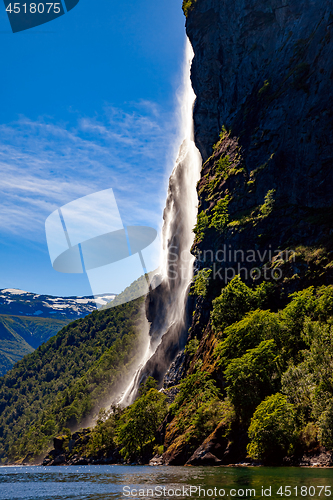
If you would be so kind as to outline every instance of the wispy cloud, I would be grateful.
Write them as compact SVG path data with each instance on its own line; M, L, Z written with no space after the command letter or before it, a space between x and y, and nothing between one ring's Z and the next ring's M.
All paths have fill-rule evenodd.
M132 112L127 112L110 106L106 107L104 117L87 117L79 119L74 128L61 123L55 123L46 117L35 122L23 116L17 122L0 126L0 232L7 233L21 234L32 239L39 239L42 234L45 220L49 214L57 208L73 200L106 188L114 188L121 213L127 224L140 223L158 225L161 217L161 201L165 192L166 171L170 168L174 153L172 145L176 142L176 131L172 117L162 113L154 103L143 101L132 106Z

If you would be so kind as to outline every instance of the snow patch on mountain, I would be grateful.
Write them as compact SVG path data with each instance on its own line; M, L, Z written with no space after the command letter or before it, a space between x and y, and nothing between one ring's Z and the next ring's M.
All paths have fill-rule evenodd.
M62 297L57 297L32 293L17 289L8 288L0 290L0 314L4 314L26 316L31 316L59 318L72 320L83 317L110 302L116 297L116 294L106 294L98 296Z

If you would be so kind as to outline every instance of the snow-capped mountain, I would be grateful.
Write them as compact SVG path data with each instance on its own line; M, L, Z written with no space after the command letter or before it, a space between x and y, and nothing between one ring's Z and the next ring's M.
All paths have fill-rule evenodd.
M61 319L67 319L72 320L86 316L88 314L112 301L117 296L114 294L107 294L95 297L91 296L79 297L57 297L37 294L16 289L2 289L0 292L0 314L48 318Z
M19 360L42 344L46 342L62 328L72 321L86 316L90 313L114 300L116 294L107 294L96 297L57 297L37 294L16 289L1 289L0 294L0 376L4 375Z

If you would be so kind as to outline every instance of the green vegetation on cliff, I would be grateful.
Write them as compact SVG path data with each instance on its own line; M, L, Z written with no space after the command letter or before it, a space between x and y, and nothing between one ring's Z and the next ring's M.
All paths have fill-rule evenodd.
M193 8L197 0L183 0L182 8L183 8L184 15L187 17L189 13Z
M95 460L102 461L111 457L111 461L130 460L146 460L150 458L155 450L159 448L156 442L156 433L167 412L166 396L157 391L156 381L150 376L144 385L140 386L138 399L132 405L125 409L113 405L108 412L103 408L99 413L96 424L92 429L85 429L71 435L69 429L65 429L66 434L58 437L57 441L62 443L62 451L66 456L67 461L75 460L78 455L82 457L91 457ZM54 456L52 452L45 458L45 463L52 462Z
M213 367L212 378L223 382L218 398L221 405L221 413L215 418L223 420L222 407L228 402L234 409L233 428L248 428L249 444L247 450L250 457L268 462L279 462L286 454L296 455L320 445L333 448L331 425L333 418L333 286L310 287L290 295L287 305L274 313L268 308L273 297L273 288L268 283L252 289L237 276L222 291L221 295L214 300L211 315L213 331L213 352L207 360L207 352L199 349L190 366L193 375L188 375L187 379L190 384L190 377L203 377L205 372L198 373L208 365ZM192 407L193 396L189 393L188 398L183 398L183 414ZM206 390L202 385L202 399ZM181 421L176 426L181 430ZM182 441L187 440L184 433Z
M123 412L117 427L117 436L116 441L120 447L120 453L124 459L131 459L144 456L146 454L150 455L154 449L155 441L155 434L159 426L162 422L167 412L166 396L157 391L154 387L150 388L148 387L134 403Z

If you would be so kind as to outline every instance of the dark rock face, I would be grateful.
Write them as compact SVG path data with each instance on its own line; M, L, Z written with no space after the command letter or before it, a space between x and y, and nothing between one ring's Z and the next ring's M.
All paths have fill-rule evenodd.
M211 435L207 437L200 447L197 449L187 462L186 465L221 465L224 463L223 460L228 444L228 440L225 436L226 430L225 425L222 421L219 425Z
M56 437L53 439L54 451L59 454L63 452L64 440L65 442L66 437L62 436L60 437Z
M306 454L298 461L297 465L303 466L320 467L332 467L333 463L333 452L329 451L322 447L315 452L311 454Z
M296 162L310 164L320 151L331 160L332 142L327 138L332 138L332 113L328 104L332 95L332 63L330 55L332 51L332 32L333 26L332 5L323 0L236 0L232 2L217 0L198 0L187 21L187 32L193 46L195 54L192 70L192 83L198 99L194 113L196 141L205 161L211 153L211 146L216 140L223 124L242 130L248 128L250 120L259 125L266 131L264 141L260 140L261 133L256 137L247 137L248 153L253 152L255 144L260 147L255 156L268 146L277 146L288 154L287 163ZM251 95L261 98L258 94L267 79L269 83L266 96L271 96L264 106L258 100L256 108L245 109ZM304 154L299 154L300 144ZM252 135L256 127L252 126ZM266 94L262 90L261 97Z
M152 347L158 346L155 352L142 369L138 376L139 383L144 383L149 376L154 377L160 387L166 388L171 386L181 379L184 371L183 365L184 361L183 350L186 344L188 337L188 330L191 320L191 315L193 308L193 300L186 300L184 317L173 323L170 327L166 329L168 318L168 312L170 308L175 307L175 299L177 292L177 284L172 282L171 288L167 282L163 282L155 289L151 289L146 299L146 314L147 318L150 323L150 329L149 333Z
M172 444L162 456L163 465L171 466L175 466L184 465L188 459L191 454L190 447L187 443L182 442L176 442Z
M230 2L223 0L195 0L187 18L186 27L195 55L192 66L192 84L197 97L194 113L195 139L204 161L201 177L198 185L199 215L193 252L197 269L209 268L211 272L208 296L196 299L189 338L197 338L200 342L196 356L190 360L185 354L184 373L190 373L197 359L203 360L203 368L211 373L222 389L224 384L214 369L212 352L215 338L209 322L212 301L235 274L252 283L256 281L255 277L243 278L253 268L273 271L267 279L279 283L276 309L288 294L312 285L318 286L333 283L333 111L332 107L333 87L333 5L325 0L237 0ZM233 464L246 461L247 431L238 427L226 439L221 423L194 453L189 449L185 435L180 436L172 420L166 434L163 463L173 465L183 464L202 465ZM323 453L319 456L303 457L303 464L329 464L332 456ZM229 249L240 252L238 260L228 255ZM252 252L254 258L247 260L241 253ZM223 273L227 268L237 272L228 276ZM286 251L297 250L293 259ZM276 278L274 269L280 271L280 278ZM307 253L309 247L316 250Z
M173 362L172 362L168 371L164 377L163 382L163 387L165 388L172 387L178 384L182 378L184 374L184 370L185 356L184 351L178 352L178 354Z
M333 37L333 6L323 0L266 0L236 0L232 3L219 0L197 0L187 19L186 28L195 53L192 68L192 82L197 98L194 113L196 143L205 161L198 187L199 203L199 214L208 218L204 234L197 238L193 248L198 268L211 267L213 279L220 280L217 293L234 275L219 274L221 268L233 268L244 280L251 270L274 260L267 254L303 246L327 249L327 264L333 258L333 112L331 104L333 95ZM216 264L216 253L224 249L261 252L249 265L245 260L226 259L222 265ZM223 228L213 227L211 222L219 203L225 200L229 219ZM310 266L301 262L286 272L294 276L302 274L309 276ZM328 284L332 282L332 272L327 268L319 283L307 284ZM270 193L273 208L265 213L263 207ZM215 260L197 257L211 251ZM290 293L298 286L291 283ZM306 284L299 281L301 288Z
M231 135L238 138L238 143L242 148L245 168L247 173L267 163L258 176L254 190L248 195L247 206L254 206L262 202L268 189L275 189L280 204L315 208L332 207L333 197L332 193L333 177L332 159L333 153L333 111L331 105L333 93L332 81L333 75L332 53L333 49L333 6L324 0L236 0L232 2L217 0L198 0L187 18L187 32L194 49L195 55L192 68L192 81L197 100L194 112L196 142L205 161L212 154L212 146L216 141L223 125L232 130Z

